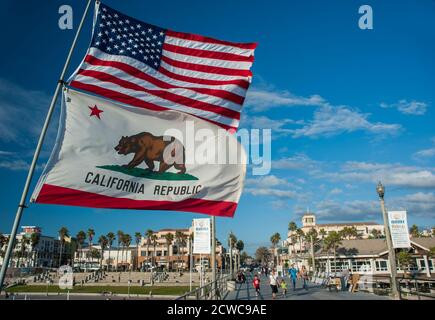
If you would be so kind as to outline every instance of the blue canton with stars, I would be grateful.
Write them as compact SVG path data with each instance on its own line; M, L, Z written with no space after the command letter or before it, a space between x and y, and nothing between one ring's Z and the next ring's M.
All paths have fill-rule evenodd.
M96 22L91 47L97 48L102 51L109 54L127 56L140 61L155 69L159 68L161 60L162 48L165 38L166 30L140 21L125 15L107 6L100 4L100 6Z

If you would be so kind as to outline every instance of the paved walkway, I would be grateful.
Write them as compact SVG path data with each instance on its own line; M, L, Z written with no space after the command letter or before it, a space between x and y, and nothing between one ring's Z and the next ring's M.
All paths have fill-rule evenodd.
M294 292L290 280L287 275L285 278L288 290L286 296L283 296L283 292L280 287L276 300L388 300L391 298L384 296L379 296L374 294L359 292L352 293L343 291L336 292L323 288L316 284L308 283L308 290L302 288L303 282L302 280L298 280L296 284L296 289ZM260 290L261 294L257 299L252 283L252 276L248 273L246 283L236 285L236 290L227 295L226 300L272 300L272 292L269 283L268 278L262 275L260 279Z

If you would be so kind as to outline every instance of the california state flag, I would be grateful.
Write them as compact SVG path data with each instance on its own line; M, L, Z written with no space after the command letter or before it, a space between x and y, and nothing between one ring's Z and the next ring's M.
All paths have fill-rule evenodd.
M242 191L246 165L246 156L242 147L234 136L213 124L190 115L174 111L157 112L112 102L65 88L63 95L62 111L57 141L49 161L32 195L32 202L40 203L102 208L188 211L213 215L233 217Z

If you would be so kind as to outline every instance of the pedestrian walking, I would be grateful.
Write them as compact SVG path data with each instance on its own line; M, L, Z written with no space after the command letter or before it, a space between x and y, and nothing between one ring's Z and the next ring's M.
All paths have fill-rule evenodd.
M278 292L278 280L274 270L272 269L270 276L269 275L269 280L270 286L272 290L272 299L275 299Z
M253 280L253 284L256 294L257 300L260 294L260 280L258 276L256 275L255 275Z
M296 282L298 274L298 270L296 269L294 264L292 264L288 271L289 272L289 276L292 284L293 290L294 291L296 291Z
M301 269L301 275L303 282L303 288L306 290L308 290L307 282L308 280L308 272L305 266L303 265Z

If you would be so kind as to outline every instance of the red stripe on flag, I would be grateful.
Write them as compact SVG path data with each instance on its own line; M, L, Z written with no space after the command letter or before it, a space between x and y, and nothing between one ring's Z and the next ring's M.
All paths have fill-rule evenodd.
M151 76L125 63L116 61L107 61L98 59L91 55L87 55L84 61L91 65L111 67L119 69L132 76L146 81L158 87L165 89L177 88L181 88L191 90L200 93L218 97L238 104L242 105L244 101L244 97L238 95L231 92L225 90L204 88L199 88L178 86L172 85Z
M248 57L240 55L229 53L220 52L188 48L180 46L173 45L168 43L163 43L163 49L174 53L193 56L198 57L211 59L231 61L244 62L254 62L254 56L250 56Z
M212 104L189 98L172 93L168 91L160 90L152 90L144 88L134 83L124 80L118 78L111 75L107 73L97 71L89 70L84 70L82 69L77 73L85 76L89 76L102 81L106 82L110 82L131 90L139 91L147 93L161 98L170 101L180 104L184 106L201 110L205 110L234 119L240 120L240 113L223 107L217 106Z
M142 200L136 200L125 198L119 198L83 191L48 184L44 184L35 202L39 203L76 206L97 208L120 209L153 210L166 210L195 212L217 216L228 217L233 217L237 207L237 203L225 201L217 201L191 198L176 202L170 201Z
M252 72L250 70L234 69L220 67L205 65L196 64L192 63L178 61L163 55L160 59L172 66L179 68L196 71L199 72L215 74L223 75L236 76L240 76L247 77L252 76Z
M165 88L165 84L168 86L167 82L164 82L152 77L136 68L133 67L125 63L116 61L107 61L99 59L91 55L87 55L85 58L85 62L93 65L108 66L112 67L117 68L138 78L140 78L163 88ZM171 78L182 81L192 83L196 83L206 85L229 85L233 84L245 89L249 88L249 83L245 80L241 79L231 80L213 80L203 79L178 75L169 71L165 72L161 72L163 68L160 68L159 71L163 74ZM190 89L189 86L185 88Z
M190 34L181 32L177 32L169 30L168 31L167 29L166 34L168 36L189 40L207 43L226 45L239 48L246 49L254 49L257 47L257 43L239 43L220 40L212 38L194 34Z
M138 107L149 109L155 111L160 111L167 110L169 109L150 103L144 101L116 91L108 89L103 88L98 86L87 84L77 81L72 81L69 86L79 89L96 93L105 97L127 104Z
M173 110L150 103L144 101L116 91L99 87L94 85L87 84L77 81L72 81L69 86L85 91L92 92L105 97L131 106L148 109L155 111ZM227 130L237 130L237 127L234 127L205 118L197 116L197 117L210 122ZM174 110L174 111L181 112L181 111Z
M209 85L235 84L236 85L240 86L241 88L248 89L249 85L249 82L245 80L241 79L229 80L214 80L198 78L181 75L172 72L160 66L158 71L163 74L174 79L187 82L194 83Z

